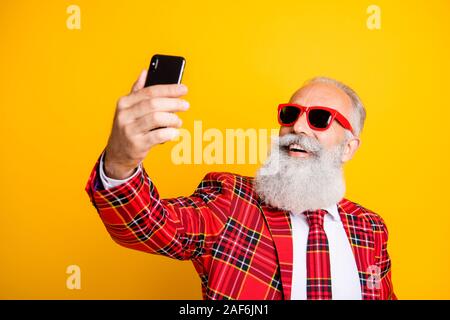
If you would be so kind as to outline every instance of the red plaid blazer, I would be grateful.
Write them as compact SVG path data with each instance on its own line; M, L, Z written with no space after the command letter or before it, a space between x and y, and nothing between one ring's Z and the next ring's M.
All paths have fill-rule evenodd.
M207 174L191 196L166 199L161 199L155 186L144 170L126 183L108 190L104 190L98 172L98 160L87 182L86 190L113 240L122 246L150 253L163 255L180 260L191 259L201 279L203 299L290 299L291 292L293 248L289 213L270 207L263 203L253 189L253 178L222 172L212 172ZM358 267L363 299L395 299L391 279L391 265L387 250L388 233L382 217L344 198L338 204L338 209ZM378 270L378 282L374 282L374 268Z

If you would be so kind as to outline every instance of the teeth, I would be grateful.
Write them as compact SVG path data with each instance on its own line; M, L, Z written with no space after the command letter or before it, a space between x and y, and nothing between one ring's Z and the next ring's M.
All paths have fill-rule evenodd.
M302 149L300 145L296 144L292 144L289 146L289 150L292 151L296 151L307 152L303 149Z

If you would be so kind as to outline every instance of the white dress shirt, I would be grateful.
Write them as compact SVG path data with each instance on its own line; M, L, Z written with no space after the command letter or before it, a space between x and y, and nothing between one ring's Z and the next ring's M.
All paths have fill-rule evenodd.
M329 246L330 263L331 269L332 299L337 300L361 300L362 298L360 283L355 259L348 239L343 226L336 205L324 209L330 213L324 216L324 229L327 235ZM293 270L291 300L306 300L307 296L306 285L307 272L306 267L306 251L309 228L306 218L304 214L291 214L293 244ZM141 164L132 176L126 179L120 180L107 177L103 168L103 155L100 161L100 178L105 189L109 189L124 183L141 172L142 166Z

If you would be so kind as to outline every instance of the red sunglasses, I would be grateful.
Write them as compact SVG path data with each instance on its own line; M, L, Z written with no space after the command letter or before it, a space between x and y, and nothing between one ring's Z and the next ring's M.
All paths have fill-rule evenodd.
M328 107L316 106L307 107L291 103L287 103L278 105L278 121L281 126L292 126L303 113L306 112L307 122L311 129L321 131L327 130L335 119L346 129L350 130L353 134L353 129L349 121L340 113L336 110Z

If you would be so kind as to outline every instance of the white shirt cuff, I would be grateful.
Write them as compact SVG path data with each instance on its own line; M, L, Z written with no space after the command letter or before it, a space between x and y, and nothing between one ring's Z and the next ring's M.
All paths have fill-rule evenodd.
M139 164L138 168L137 169L133 174L133 175L128 178L124 179L114 179L107 176L104 171L104 161L103 163L104 153L101 157L100 162L100 166L99 170L100 174L100 178L103 185L106 190L110 189L125 183L133 178L141 172L142 168L142 164Z

